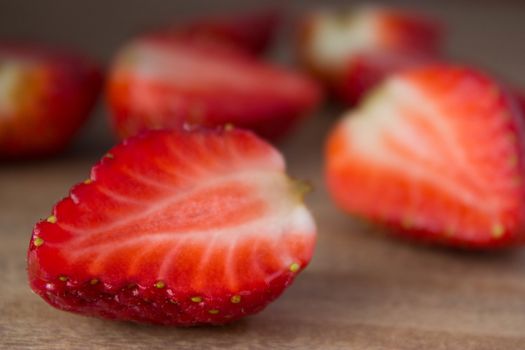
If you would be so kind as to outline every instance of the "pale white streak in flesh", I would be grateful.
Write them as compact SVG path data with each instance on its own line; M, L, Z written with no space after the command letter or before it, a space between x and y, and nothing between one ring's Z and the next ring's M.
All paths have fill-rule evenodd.
M370 99L363 109L346 119L346 129L352 142L352 147L357 147L359 153L379 161L386 166L395 169L410 169L411 176L433 182L439 177L439 187L454 197L459 197L464 202L471 206L477 207L480 211L490 213L492 209L487 202L480 203L477 197L455 182L437 174L429 174L428 169L422 165L413 163L407 163L405 159L387 148L381 141L384 137L382 135L383 130L390 135L395 135L396 142L404 147L407 152L416 152L422 157L429 157L443 169L453 167L468 175L472 182L481 189L485 184L473 171L462 148L458 143L456 135L452 134L443 117L432 102L407 83L401 80L394 79L389 81L386 86ZM438 154L433 148L429 149L420 146L427 142L418 139L418 133L405 123L399 124L400 115L396 116L397 111L400 104L416 110L420 108L418 116L423 117L440 131L440 153L442 145L446 151ZM374 98L382 98L382 103L375 103ZM372 120L377 124L370 128ZM383 109L388 107L388 111ZM414 147L415 143L419 147Z
M104 225L99 226L93 229L82 228L64 224L59 222L62 228L67 231L81 236L97 234L106 231L114 230L119 227L127 225L133 222L147 219L153 213L162 211L169 206L183 201L189 196L207 189L211 189L215 186L222 185L229 182L249 183L252 182L256 183L265 177L270 178L277 176L283 176L285 175L268 173L267 175L261 172L240 172L221 175L218 174L214 177L207 177L205 181L191 188L185 190L181 190L174 186L171 192L166 192L164 198L155 198L155 204L150 201L144 201L144 205L145 209L140 213L120 220L116 220Z

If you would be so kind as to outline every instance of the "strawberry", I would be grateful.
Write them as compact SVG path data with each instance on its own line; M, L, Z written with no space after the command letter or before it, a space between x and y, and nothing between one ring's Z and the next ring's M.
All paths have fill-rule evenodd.
M259 62L248 56L219 44L205 44L160 35L154 35L136 40L124 48L118 56L113 67L108 83L108 100L112 111L113 121L119 136L126 137L148 128L178 127L186 123L212 127L231 123L237 126L251 129L263 137L273 140L283 137L297 122L318 105L321 93L316 83L300 74Z
M441 31L439 23L423 15L394 9L363 7L342 14L338 12L322 12L314 13L304 20L299 31L299 57L303 65L321 80L325 81L344 102L353 105L357 103L366 92L385 78L389 74L404 69L436 61L441 51Z
M253 55L258 56L264 53L268 48L274 37L279 24L279 16L277 11L270 10L248 13L244 13L227 16L217 16L199 19L178 25L174 25L160 29L159 33L169 34L178 37L184 37L199 41L212 41L237 48Z
M356 111L351 112L342 120L329 137L326 152L326 176L330 192L340 206L350 213L392 226L399 235L456 246L478 248L489 248L522 243L524 238L525 204L523 175L525 171L524 154L525 147L523 115L516 105L515 100L492 79L484 74L469 68L443 65L436 65L395 74L382 83Z
M286 176L283 158L275 149L249 132L228 128L221 130L203 130L147 131L116 146L93 168L89 179L73 187L69 196L56 205L51 216L35 225L28 253L28 271L31 288L46 301L57 308L81 314L113 319L181 326L204 324L222 324L259 311L281 294L310 260L315 240L316 231L313 219L302 202L303 189L300 184Z
M95 101L101 86L101 73L99 67L92 62L75 54L65 53L56 49L33 45L0 43L0 158L33 157L52 154L61 151L71 140L75 133L86 119Z

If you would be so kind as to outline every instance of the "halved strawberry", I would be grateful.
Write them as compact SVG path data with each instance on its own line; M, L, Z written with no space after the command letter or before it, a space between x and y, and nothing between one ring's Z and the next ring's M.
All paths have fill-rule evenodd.
M24 157L46 155L58 152L66 146L87 117L99 93L102 78L99 67L92 62L75 54L66 53L59 50L36 45L0 43L0 158L10 157Z
M261 55L266 51L273 40L280 21L278 12L274 10L264 10L247 13L243 13L219 16L220 15L196 19L187 23L183 23L159 29L159 33L168 34L177 37L183 37L198 41L211 41L225 45L234 47L254 55Z
M125 141L110 151L92 170L90 179L72 188L70 195L56 205L51 216L35 225L28 253L28 273L32 289L49 303L57 308L82 314L115 319L174 325L222 324L259 311L280 295L310 260L315 241L315 223L302 201L303 189L286 175L284 160L276 150L249 132L226 128L224 130L150 131Z
M327 11L314 13L304 20L299 31L299 57L303 65L315 75L328 84L343 101L353 105L371 88L378 84L387 75L401 69L434 61L439 57L441 46L441 31L439 23L421 14L400 10L384 8L362 7L344 13Z
M218 44L200 44L190 40L177 40L158 35L139 39L126 46L117 57L109 79L108 98L112 112L114 124L119 136L126 137L145 129L177 127L186 123L207 126L219 126L229 123L252 130L262 136L273 140L283 136L301 119L314 109L320 101L320 89L315 82L297 73L265 64Z
M441 65L417 69L394 75L373 92L355 112L350 112L335 129L329 138L326 151L326 173L328 185L333 197L348 212L376 221L392 225L401 235L458 246L486 248L521 243L524 237L525 203L523 175L525 171L524 154L525 144L523 118L513 99L490 78L483 74L468 68Z

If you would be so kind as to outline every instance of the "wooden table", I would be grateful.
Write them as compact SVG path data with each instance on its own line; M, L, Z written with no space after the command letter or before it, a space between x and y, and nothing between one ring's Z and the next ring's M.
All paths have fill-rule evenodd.
M70 185L85 178L91 165L109 143L100 112L71 151L58 159L36 162L0 165L0 324L0 348L4 349L193 349L271 349L275 348L370 349L523 349L525 345L525 249L492 253L471 253L413 245L383 235L378 229L356 221L337 210L330 201L322 180L322 147L324 136L340 111L333 107L323 110L311 119L282 147L287 157L292 175L311 180L316 188L307 200L318 221L319 241L312 264L282 297L260 314L227 326L180 329L129 324L82 317L55 310L31 293L25 276L25 256L32 226L38 219L47 216L54 202L65 195ZM484 2L480 4L471 2L441 2L427 7L448 19L452 26L451 53L481 64L525 84L524 6L519 2ZM4 33L23 33L6 15L7 24L0 25ZM29 17L37 18L39 2L34 2L35 12L9 7L14 17L18 11ZM101 38L103 47L113 40ZM7 29L10 22L15 27L11 32ZM73 29L72 38L81 34ZM102 57L110 53L100 51ZM55 33L50 26L48 33Z

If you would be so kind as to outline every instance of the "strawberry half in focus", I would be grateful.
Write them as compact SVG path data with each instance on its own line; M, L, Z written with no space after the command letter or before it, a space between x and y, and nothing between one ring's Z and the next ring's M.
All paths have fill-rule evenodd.
M33 45L0 43L0 158L37 157L56 153L64 149L88 116L95 102L101 87L102 79L100 68L92 62L82 57L50 48Z
M34 229L28 253L28 271L31 288L50 304L60 309L87 315L113 319L181 326L204 324L222 324L259 311L281 294L310 260L315 242L316 230L312 216L303 204L304 186L286 176L284 160L276 150L250 132L227 128L223 130L148 131L125 141L110 151L92 170L90 179L72 188L69 196L58 203L49 218L38 223Z
M525 200L523 175L525 174L523 113L518 109L516 101L493 80L485 75L469 68L439 65L412 70L392 76L372 93L357 110L349 113L333 131L328 141L326 152L326 174L330 192L340 206L350 213L392 226L400 235L449 245L473 248L489 248L522 243L524 238Z
M420 14L399 10L383 8L364 7L342 13L338 12L322 11L312 14L303 21L299 31L298 48L300 61L307 69L324 82L345 102L351 105L356 104L366 92L383 80L388 74L404 69L437 61L441 50L441 25L434 20Z
M228 123L251 130L268 139L275 140L281 138L291 130L293 126L313 110L320 103L321 93L318 84L303 75L257 61L241 52L224 46L220 43L199 43L189 40L177 39L168 35L155 35L135 40L124 48L115 60L108 84L108 98L115 127L120 137L131 136L145 129L179 127L185 124L201 125L208 127L220 126Z
M280 22L278 12L274 10L268 10L249 13L243 13L226 16L217 16L198 19L178 25L173 25L162 29L158 32L168 34L181 38L186 38L197 41L210 41L233 47L255 56L259 56L266 52L274 38Z

